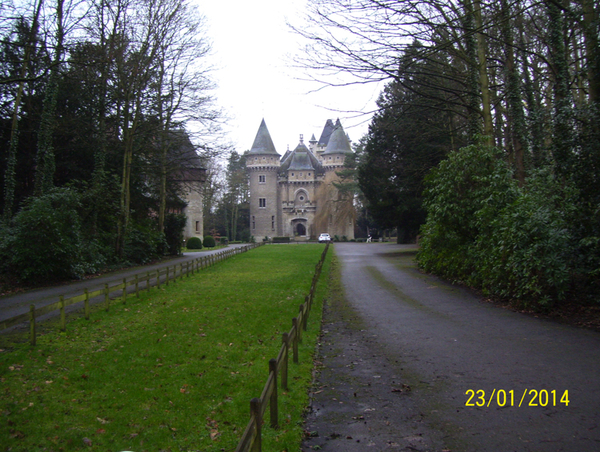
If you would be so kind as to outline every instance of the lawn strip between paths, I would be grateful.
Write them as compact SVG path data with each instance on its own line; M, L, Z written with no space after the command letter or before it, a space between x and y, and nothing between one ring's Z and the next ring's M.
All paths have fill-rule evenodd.
M4 418L0 431L5 449L24 450L203 451L234 450L248 420L248 401L261 390L268 371L268 360L276 355L281 345L281 333L289 330L291 322L310 287L315 265L323 249L322 245L285 246L265 246L239 255L175 284L145 293L138 299L130 299L126 305L116 305L109 313L99 312L90 320L76 319L65 333L52 332L39 337L37 348L22 344L0 353L1 410ZM289 390L280 392L280 429L263 429L263 450L297 450L302 432L303 413L307 405L313 362L312 357L320 326L322 300L326 291L325 283L318 287L308 329L300 348L300 365L289 363ZM329 274L329 257L323 269L323 279Z

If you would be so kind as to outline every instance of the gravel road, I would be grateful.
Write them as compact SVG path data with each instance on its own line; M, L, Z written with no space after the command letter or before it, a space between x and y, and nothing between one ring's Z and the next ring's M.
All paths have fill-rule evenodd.
M511 311L485 302L470 291L452 286L417 271L413 265L414 249L404 245L336 243L334 249L340 262L345 296L330 302L325 308L321 341L318 357L319 365L306 428L308 436L302 446L302 451L461 451L600 451L600 334Z

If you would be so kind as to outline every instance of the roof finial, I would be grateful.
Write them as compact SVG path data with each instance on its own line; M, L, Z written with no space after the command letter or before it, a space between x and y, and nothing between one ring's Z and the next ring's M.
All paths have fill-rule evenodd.
M300 134L300 143L303 144L303 134Z

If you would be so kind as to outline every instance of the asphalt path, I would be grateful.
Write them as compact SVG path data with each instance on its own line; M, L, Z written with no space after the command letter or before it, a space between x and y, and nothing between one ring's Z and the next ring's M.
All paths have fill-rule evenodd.
M303 443L302 450L347 451L384 450L429 451L600 451L600 334L515 312L486 302L471 291L452 286L434 277L421 274L413 265L409 247L395 244L374 244L335 243L334 250L341 264L345 301L325 307L321 342L318 354L318 372L306 428L309 437Z
M83 294L86 287L90 292L102 289L108 284L112 286L122 283L123 278L131 278L137 274L144 275L148 272L152 272L166 267L188 262L200 257L218 253L224 250L223 247L211 250L205 249L195 252L187 252L180 256L169 259L156 264L129 268L109 273L96 277L77 281L73 281L52 287L41 288L15 294L8 296L0 297L0 322L27 312L32 303L38 308L58 301L61 295L68 298ZM83 302L68 306L67 311L71 312L82 308ZM104 300L104 296L100 296L90 300L91 304L98 303ZM58 310L39 319L43 320L49 317L58 315ZM243 247L245 245L229 245L229 248ZM145 288L145 282L140 282L140 288ZM135 287L129 287L128 292L134 291Z

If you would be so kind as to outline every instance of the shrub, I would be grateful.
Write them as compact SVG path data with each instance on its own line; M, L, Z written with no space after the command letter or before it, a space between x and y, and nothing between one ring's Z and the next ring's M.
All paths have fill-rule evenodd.
M183 242L183 233L187 220L186 216L183 214L167 214L165 217L164 234L167 246L166 251L170 255L177 255L181 254Z
M215 239L211 236L205 236L204 239L203 243L204 247L209 248L214 248L216 245Z
M427 211L427 219L421 230L420 250L417 257L420 268L450 279L473 284L481 278L477 273L479 264L475 255L475 245L481 231L488 229L492 221L502 209L517 197L517 187L510 169L504 160L502 151L488 146L472 145L453 153L430 172L426 178L423 204Z
M250 229L249 228L246 228L242 229L239 235L241 243L242 242L250 242L253 238L251 235Z
M564 299L571 286L578 244L572 233L573 218L577 216L577 191L566 181L557 181L549 167L531 174L524 189L518 188L501 151L481 146L470 146L453 154L428 176L424 202L428 213L427 220L421 231L420 250L417 257L420 266L427 271L483 289L485 293L516 301L523 306L546 309L555 301Z
M78 193L72 189L62 188L53 190L48 194L28 200L14 218L10 228L5 231L7 235L2 242L3 254L10 259L10 271L22 282L47 282L82 277L86 268L82 255L82 245L79 214L80 202Z
M187 241L186 248L189 250L197 250L202 249L202 240L198 237L190 237Z
M125 238L124 251L124 256L127 261L138 264L145 264L158 259L163 256L167 246L164 235L157 230L154 221L147 220L143 222L134 222L129 226L127 234Z
M528 179L526 188L520 191L519 197L505 208L490 224L490 228L482 232L477 244L477 252L481 276L480 284L487 292L507 298L518 299L521 305L548 308L554 301L564 299L571 282L571 274L576 245L568 223L576 214L576 191L564 182L559 183L549 170L541 170Z
M221 245L225 245L225 247L228 243L228 238L226 237L220 237L219 242Z

